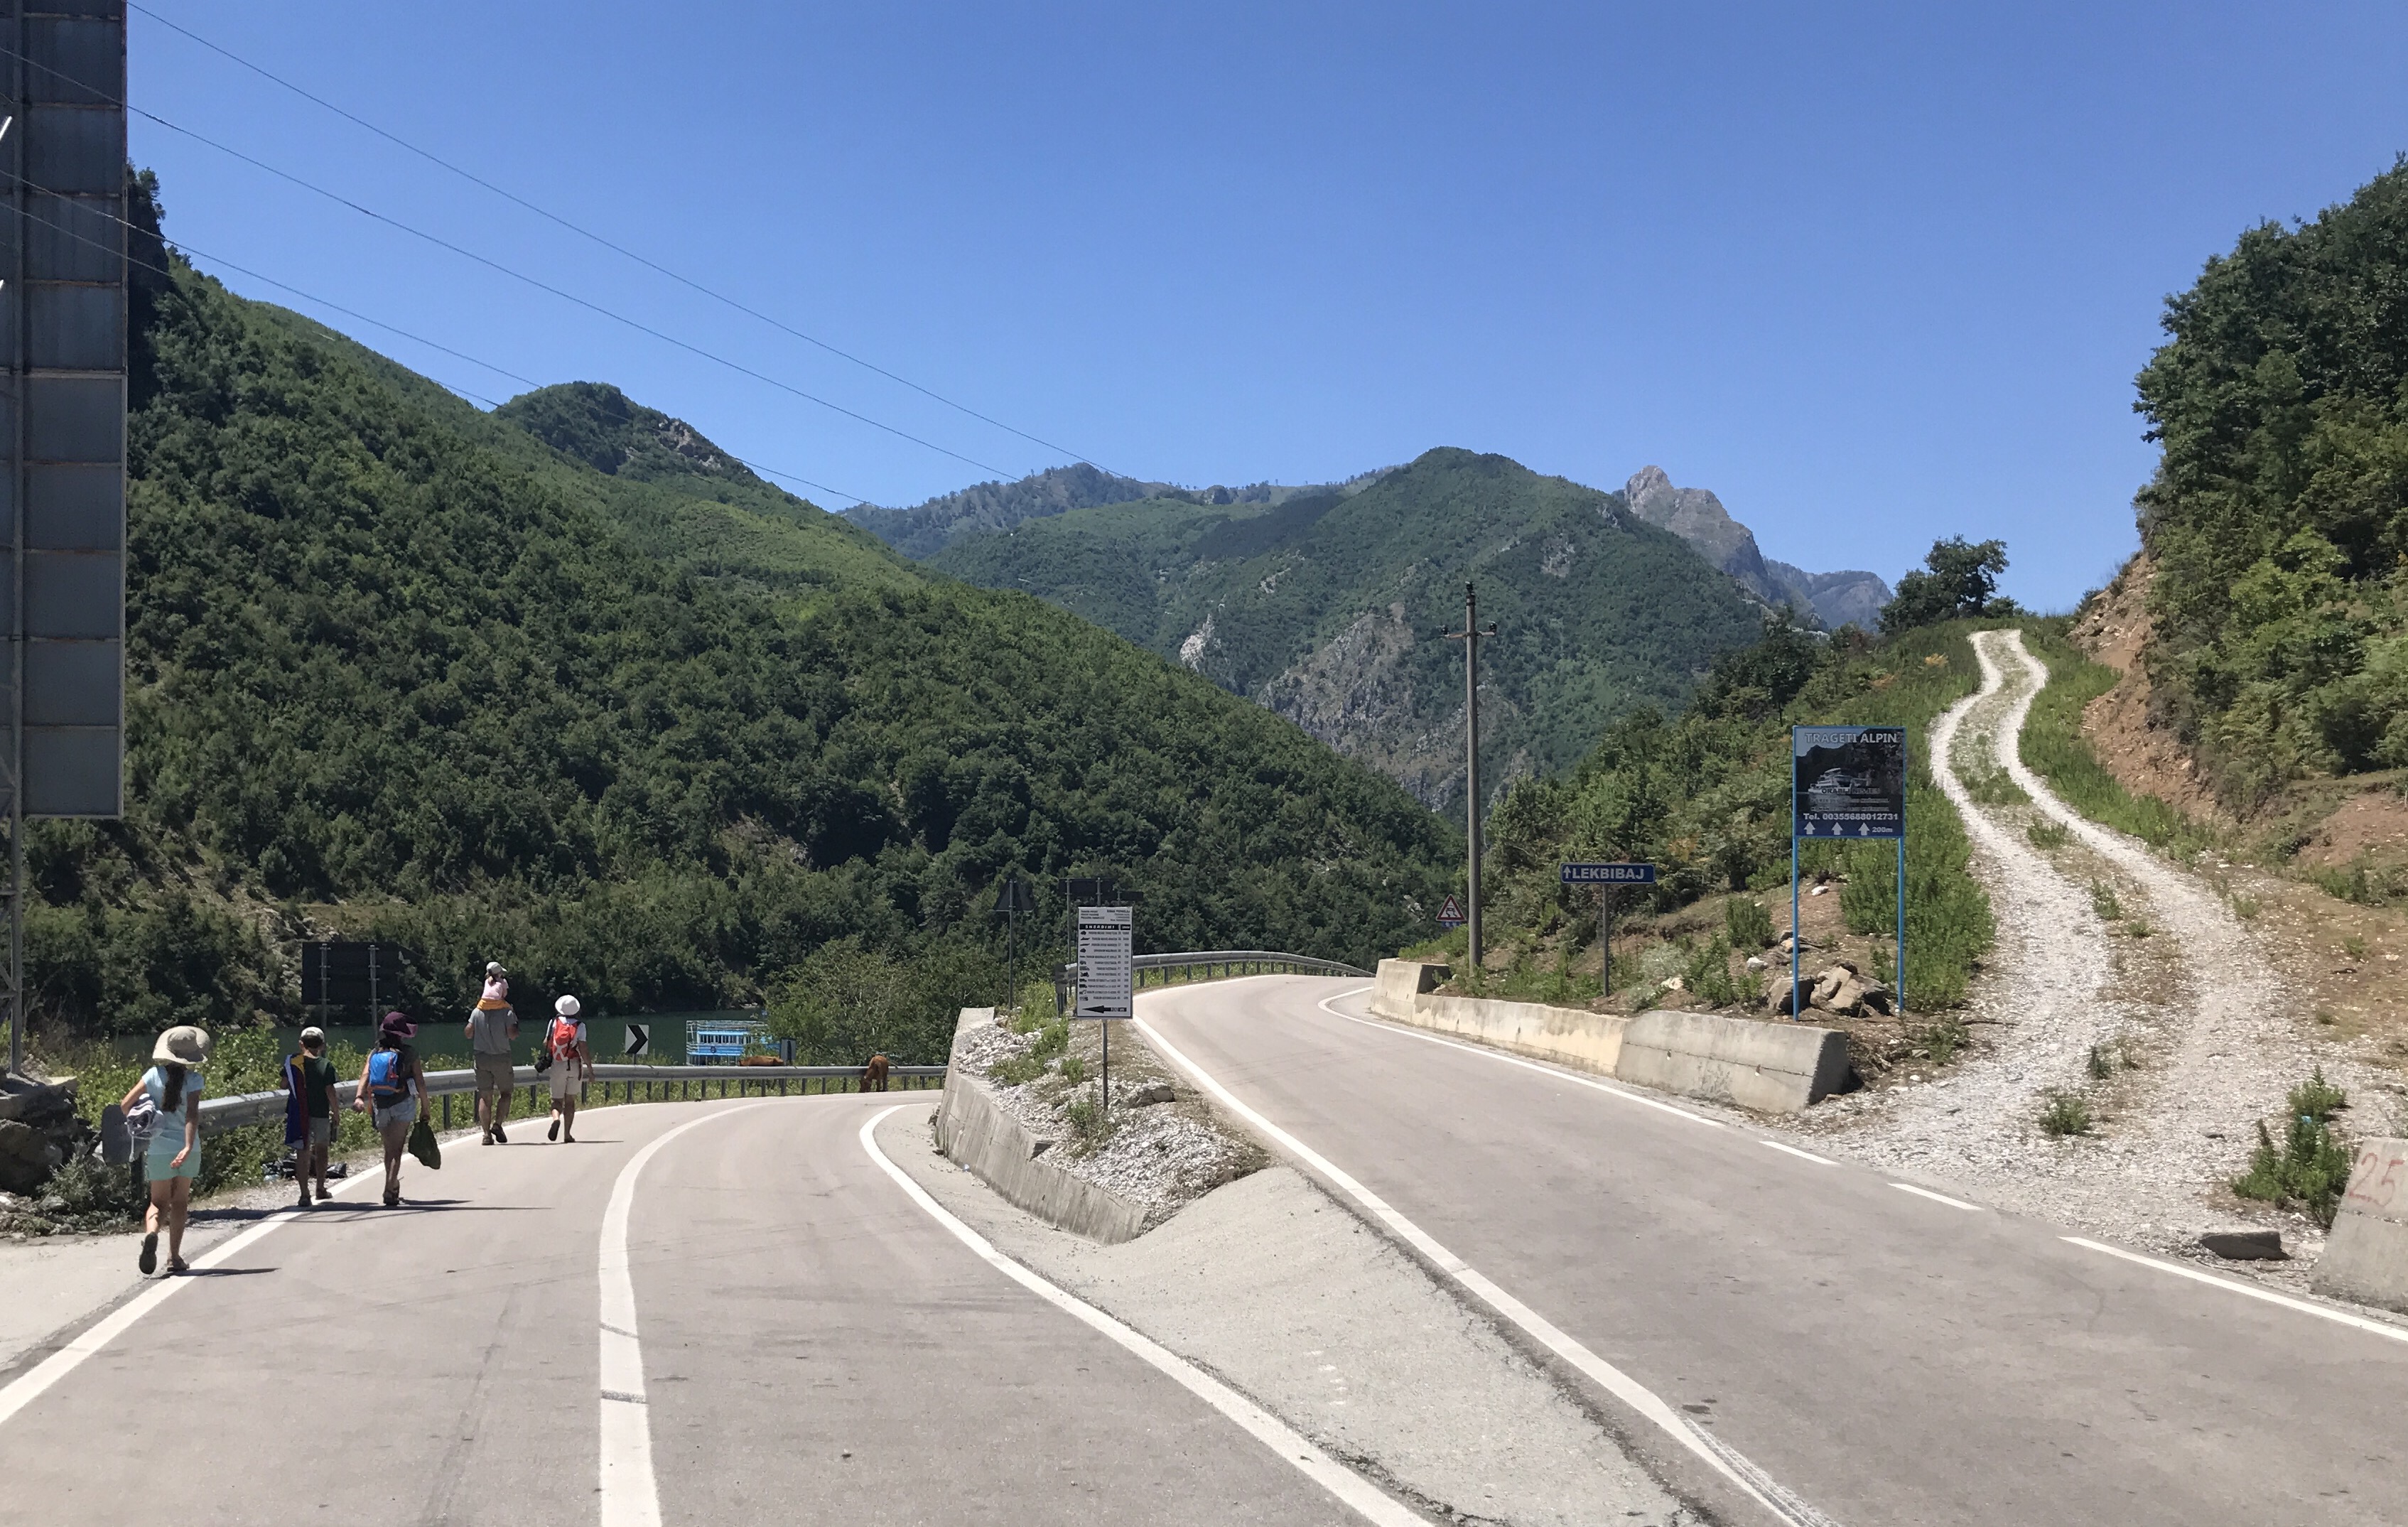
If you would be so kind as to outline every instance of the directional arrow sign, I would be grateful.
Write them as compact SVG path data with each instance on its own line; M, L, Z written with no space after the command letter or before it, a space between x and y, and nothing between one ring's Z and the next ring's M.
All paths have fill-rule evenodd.
M649 1026L630 1023L625 1026L625 1054L630 1057L641 1056L649 1053Z
M1568 885L1584 884L1615 885L1627 884L1653 885L1656 880L1656 866L1650 862L1572 862L1560 865L1561 883Z

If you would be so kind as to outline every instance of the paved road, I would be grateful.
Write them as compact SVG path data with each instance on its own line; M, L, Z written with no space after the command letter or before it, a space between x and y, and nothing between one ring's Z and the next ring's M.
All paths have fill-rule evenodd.
M1512 1296L1703 1425L1806 1502L1845 1527L1950 1523L2113 1523L2119 1527L2408 1522L2408 1345L2065 1243L2057 1226L1917 1198L1870 1170L1793 1158L1742 1127L1714 1129L1534 1068L1365 1020L1363 982L1266 976L1145 995L1140 1016L1245 1103L1361 1183Z
M200 1527L216 1522L492 1523L495 1527L585 1527L599 1515L597 1258L605 1203L635 1151L681 1124L713 1116L666 1143L638 1178L628 1236L660 1516L677 1523L805 1520L868 1523L1327 1523L1350 1519L1331 1496L1161 1373L996 1272L924 1212L863 1151L860 1127L891 1101L924 1114L931 1099L838 1097L654 1105L589 1113L579 1146L545 1146L529 1128L509 1147L452 1146L440 1175L412 1169L405 1189L428 1195L422 1205L392 1213L340 1200L279 1228L187 1285L0 1426L6 1497L51 1527L164 1519Z

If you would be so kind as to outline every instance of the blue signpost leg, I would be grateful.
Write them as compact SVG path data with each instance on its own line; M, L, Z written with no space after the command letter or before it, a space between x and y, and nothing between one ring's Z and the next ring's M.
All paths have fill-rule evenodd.
M1799 1016L1799 985L1802 943L1799 920L1799 858L1797 837L1793 826L1792 843L1792 920L1790 937L1792 947L1792 971L1791 1016L1795 1022Z
M1905 837L1902 829L1898 841L1897 870L1897 933L1895 969L1896 991L1895 1004L1899 1017L1903 1019L1906 1010L1904 1001L1906 972L1905 949L1906 944L1906 900L1907 889Z

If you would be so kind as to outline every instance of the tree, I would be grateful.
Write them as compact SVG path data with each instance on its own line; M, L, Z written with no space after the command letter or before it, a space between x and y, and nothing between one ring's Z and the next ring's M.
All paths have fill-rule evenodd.
M1959 536L1933 542L1923 569L1907 572L1900 580L1894 598L1880 611L1882 631L1889 634L1957 618L2010 616L2020 612L2014 600L1995 595L1997 577L2009 567L2004 541L1993 539L1973 544Z

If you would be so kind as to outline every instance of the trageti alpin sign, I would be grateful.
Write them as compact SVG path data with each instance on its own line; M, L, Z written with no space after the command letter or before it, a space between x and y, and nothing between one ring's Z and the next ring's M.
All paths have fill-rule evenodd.
M1795 836L1801 838L1901 839L1905 831L1906 732L1901 727L1794 727L1793 731Z

